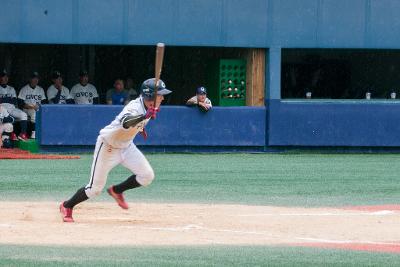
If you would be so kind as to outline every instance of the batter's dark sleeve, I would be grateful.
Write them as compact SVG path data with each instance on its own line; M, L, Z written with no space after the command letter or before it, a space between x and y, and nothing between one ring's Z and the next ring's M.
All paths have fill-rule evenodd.
M66 100L67 104L75 104L75 101L72 99L68 99Z
M127 129L136 125L142 121L145 120L145 116L144 115L140 115L134 116L130 114L125 114L120 121L121 121L123 128Z

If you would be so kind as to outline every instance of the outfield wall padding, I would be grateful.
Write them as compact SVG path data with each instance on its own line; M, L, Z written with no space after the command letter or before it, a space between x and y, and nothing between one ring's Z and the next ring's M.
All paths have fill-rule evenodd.
M352 101L348 100L343 101L335 100L327 101L319 100L301 101L289 100L285 101L281 100L272 100L268 102L269 110L269 114L268 127L269 131L268 140L268 146L338 146L361 147L400 147L400 101L396 100L384 100L380 101L356 100Z

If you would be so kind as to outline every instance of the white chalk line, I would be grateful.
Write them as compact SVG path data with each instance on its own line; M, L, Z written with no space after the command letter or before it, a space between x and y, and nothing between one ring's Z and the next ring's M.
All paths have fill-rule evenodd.
M321 243L340 244L357 244L361 243L364 244L383 245L400 245L400 240L399 243L391 242L380 242L365 240L340 240L322 239L316 238L300 237L296 237L295 240L309 241Z
M241 217L249 217L268 216L283 216L281 217L288 216L318 216L322 217L327 216L382 216L393 215L397 215L396 212L389 210L383 210L381 211L372 212L366 213L317 213L270 213L250 214L246 214L232 215L230 216Z
M180 227L139 227L127 226L124 228L138 228L148 230L168 231L177 232L182 232L195 231L199 230L211 232L222 232L240 234L245 234L252 235L263 236L263 238L274 239L282 239L282 236L275 236L269 233L262 231L246 231L227 229L219 229L209 228L194 224L190 224ZM338 244L361 244L384 245L400 245L400 240L399 243L391 242L379 242L367 240L336 240L319 238L303 237L293 237L294 240L300 241L309 241L321 243ZM209 240L215 242L217 240ZM285 243L290 243L288 242L282 242Z

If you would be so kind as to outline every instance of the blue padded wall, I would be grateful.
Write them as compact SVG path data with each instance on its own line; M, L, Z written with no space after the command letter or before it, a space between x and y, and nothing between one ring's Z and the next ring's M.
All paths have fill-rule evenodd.
M289 101L273 100L269 102L270 107L269 112L270 113L268 145L273 146L376 146L399 147L400 143L399 132L400 134L400 104L388 101L384 102L370 102L361 100L355 101L312 102L302 101Z
M136 144L145 145L166 146L265 146L266 112L264 107L240 107L222 108L216 107L208 113L202 113L196 108L190 108L182 106L162 106L162 110L155 121L151 121L146 128L149 136L146 142L139 134L135 140ZM101 105L94 106L80 105L43 105L39 113L38 131L40 145L94 145L98 134L99 130L111 122L120 111L122 107Z

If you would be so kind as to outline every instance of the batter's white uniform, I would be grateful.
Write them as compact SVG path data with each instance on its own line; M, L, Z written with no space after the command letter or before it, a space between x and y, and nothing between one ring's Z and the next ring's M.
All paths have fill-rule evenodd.
M69 89L64 86L62 86L61 90L60 99L58 103L56 104L67 104L67 99L69 99L70 95ZM47 93L47 98L49 101L49 103L54 104L51 99L55 98L58 93L59 90L53 85L52 85L48 88Z
M46 97L43 88L39 86L36 86L33 90L28 83L27 85L23 87L19 93L18 98L24 101L25 104L35 104L40 106L41 105L41 101L46 100ZM36 111L33 109L24 109L24 110L28 115L29 118L31 122L35 123L36 115Z
M88 198L90 198L100 194L106 183L107 177L111 169L120 164L127 168L135 174L137 182L143 186L149 185L154 178L154 171L145 157L132 142L136 135L143 130L149 119L144 120L135 126L128 129L123 128L121 121L124 115L128 114L135 116L147 114L142 97L138 98L129 102L118 116L108 125L101 130L97 139L93 161L91 169L91 177L89 183L85 188L85 192Z
M1 103L4 102L0 100L0 105L4 107L11 116L18 120L27 120L27 114L23 111L17 108L14 104L8 103ZM8 85L4 88L0 85L0 98L17 98L16 92L14 88Z
M0 105L0 139L1 137L3 141L5 137L2 136L3 132L10 133L14 132L13 131L13 127L12 123L2 123L3 119L9 116L9 114L5 108Z
M97 90L93 85L89 83L84 86L79 83L74 86L71 89L70 95L70 99L73 99L75 102L75 104L93 104L93 98L98 98L99 96Z

